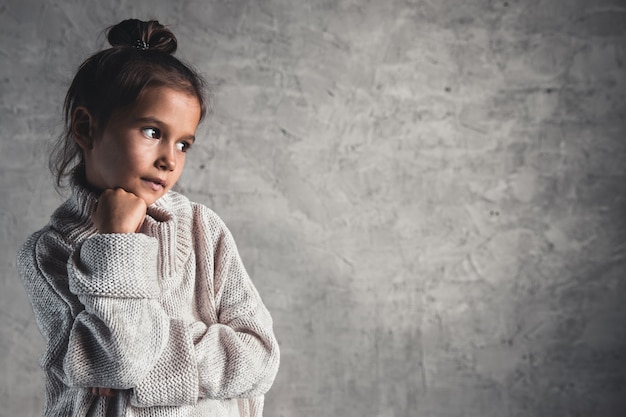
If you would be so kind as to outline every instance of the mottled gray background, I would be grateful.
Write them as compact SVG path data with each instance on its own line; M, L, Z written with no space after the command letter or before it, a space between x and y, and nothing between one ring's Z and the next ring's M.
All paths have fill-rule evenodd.
M180 56L195 64L215 86L215 109L188 161L181 188L192 198L214 208L230 226L248 268L274 318L282 353L281 371L267 398L266 417L545 416L617 417L626 415L626 120L626 2L622 0L429 0L325 1L303 0L232 1L118 1L3 0L0 7L0 183L2 194L0 201L0 416L40 416L44 390L37 361L44 348L15 269L15 252L26 236L42 226L61 199L54 191L45 164L46 146L60 131L61 100L79 62L103 45L102 28L128 17L154 17L170 25L180 39Z

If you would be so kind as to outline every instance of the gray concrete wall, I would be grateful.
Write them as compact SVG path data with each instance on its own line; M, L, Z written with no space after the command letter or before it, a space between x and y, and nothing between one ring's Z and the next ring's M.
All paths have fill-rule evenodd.
M194 63L215 85L215 109L189 159L182 185L188 196L217 210L231 228L246 264L273 316L282 351L281 371L267 399L266 416L364 417L553 416L616 417L626 415L626 120L626 3L622 0L430 0L314 1L310 0L105 2L5 0L0 7L0 128L0 232L0 416L38 416L42 409L43 389L37 361L43 346L15 268L15 251L28 234L41 227L61 200L54 192L45 165L46 145L60 130L60 103L77 64L102 45L101 29L126 17L154 17L171 26L180 39L180 56Z

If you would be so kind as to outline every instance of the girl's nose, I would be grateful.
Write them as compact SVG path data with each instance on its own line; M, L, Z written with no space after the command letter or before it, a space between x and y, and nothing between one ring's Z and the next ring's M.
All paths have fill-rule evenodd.
M155 163L155 167L156 165L159 169L172 171L176 168L175 148L170 146L162 146L162 153Z

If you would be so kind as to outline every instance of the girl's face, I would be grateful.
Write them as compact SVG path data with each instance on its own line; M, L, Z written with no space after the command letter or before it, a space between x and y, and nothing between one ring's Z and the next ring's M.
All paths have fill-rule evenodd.
M117 109L112 114L105 128L96 134L77 139L85 158L87 183L100 190L121 188L142 198L149 206L171 189L179 179L185 163L186 152L193 143L201 112L198 99L193 95L167 87L154 87L146 90L133 105Z

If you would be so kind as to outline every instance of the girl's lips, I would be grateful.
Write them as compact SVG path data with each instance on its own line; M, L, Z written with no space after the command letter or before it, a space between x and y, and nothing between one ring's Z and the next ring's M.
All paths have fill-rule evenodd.
M161 191L165 188L165 184L162 180L158 179L155 179L143 178L142 180L146 182L150 187L154 191Z

